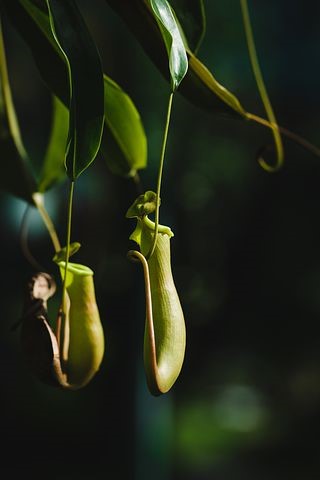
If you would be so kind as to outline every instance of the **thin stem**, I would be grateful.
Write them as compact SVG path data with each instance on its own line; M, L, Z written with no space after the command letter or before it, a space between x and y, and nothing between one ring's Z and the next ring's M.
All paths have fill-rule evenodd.
M61 249L61 245L52 221L47 211L44 206L43 199L43 195L39 193L34 193L32 196L33 200L44 223L47 229L51 239L54 249L56 253L60 251Z
M27 260L35 270L41 271L45 270L43 268L40 264L34 257L31 252L29 248L28 241L28 223L29 217L31 210L31 205L27 205L27 206L22 218L20 230L20 241L21 249L24 255Z
M320 148L316 147L316 146L299 135L289 130L284 127L277 125L280 133L290 139L315 155L320 157ZM261 117L251 113L247 113L247 119L252 120L259 124L271 129L275 126L271 122Z
M194 55L197 55L202 42L206 32L206 26L207 28L206 22L205 5L204 7L203 0L201 0L199 3L199 7L200 7L203 24L203 28L201 33L194 51Z
M263 159L259 159L260 164L266 171L273 171L277 170L282 166L284 155L282 142L277 123L271 103L265 86L259 63L256 50L250 19L247 0L240 0L242 14L245 32L251 64L259 92L268 118L270 122L275 143L277 151L277 164L273 167L267 164Z
M74 188L75 182L71 180L69 193L68 210L67 227L66 250L66 256L64 274L63 284L62 297L62 309L64 309L66 293L66 282L68 265L69 261L70 249L71 236L72 214L73 198L74 192Z
M133 177L131 177L134 183L138 194L142 194L143 192L143 187L140 176L138 172L137 171Z
M23 145L14 107L12 97L10 86L7 64L5 50L3 35L2 31L2 27L1 16L0 19L0 71L4 104L8 120L8 125L18 151L22 158L25 159L27 155Z
M1 16L0 19L0 69L1 83L4 105L8 122L8 126L16 147L22 160L27 160L27 154L23 145L14 107L11 92L7 64L2 29ZM53 224L49 215L44 206L43 197L40 193L34 193L32 196L34 203L38 210L40 215L42 218L51 238L55 252L60 251L60 243ZM27 254L26 250L23 251Z
M17 149L20 155L22 160L26 160L28 158L22 142L19 128L13 103L6 60L5 50L2 29L1 17L0 19L0 68L1 84L5 109L8 120L8 126ZM44 206L43 197L40 193L33 193L32 198L47 229L52 241L55 252L57 252L61 249L59 240L53 224L49 215Z
M165 154L167 142L169 128L172 108L173 96L174 92L171 92L169 98L167 113L166 121L163 139L160 159L158 175L156 195L155 225L155 231L153 239L153 243L146 257L147 260L152 256L156 247L158 230L159 224L159 219L160 197L161 185Z
M151 285L150 280L149 267L146 259L141 252L135 250L131 250L127 253L127 257L131 260L135 262L140 262L142 264L145 283L146 314L146 322L148 335L148 339L151 355L151 367L153 371L155 378L158 379L158 368L157 363L156 344L154 328L153 317L152 302Z

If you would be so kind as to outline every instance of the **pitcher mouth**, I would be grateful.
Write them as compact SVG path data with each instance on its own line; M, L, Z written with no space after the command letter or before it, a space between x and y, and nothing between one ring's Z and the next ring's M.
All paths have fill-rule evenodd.
M72 273L83 276L88 275L89 275L93 276L94 272L88 267L84 265L76 263L68 262L67 270ZM65 269L65 265L66 265L65 261L62 261L58 263L58 265L61 269Z

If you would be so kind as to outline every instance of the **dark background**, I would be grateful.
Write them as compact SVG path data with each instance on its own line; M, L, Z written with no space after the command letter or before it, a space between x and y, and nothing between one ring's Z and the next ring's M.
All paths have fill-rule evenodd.
M214 480L308 480L320 478L320 324L320 200L319 195L320 159L285 139L286 164L278 174L266 174L254 160L258 148L273 141L267 129L241 121L204 112L177 95L175 100L163 181L161 222L171 226L176 236L171 240L173 269L187 324L187 348L184 368L170 394L154 399L146 389L142 360L144 309L142 270L125 259L134 222L125 219L125 212L137 195L132 182L112 175L100 157L79 180L76 189L72 239L83 245L75 260L91 266L95 270L96 293L106 336L106 351L101 370L86 388L77 392L61 391L42 385L29 374L21 358L18 332L10 332L10 326L20 317L26 281L33 272L21 250L19 230L26 204L3 192L0 197L1 241L1 318L0 328L1 436L0 471L2 478L43 478L55 480L93 479ZM265 79L279 123L319 145L319 3L314 1L296 2L250 2L257 47ZM78 2L99 47L106 72L130 94L141 113L149 143L149 166L141 175L144 188L154 190L169 87L122 22L102 0ZM265 116L249 63L238 0L207 2L207 34L198 55L222 83L236 94L248 111ZM30 54L15 32L7 25L5 30L12 88L26 146L36 158L41 159L48 135L50 98L33 64ZM52 246L35 210L29 221L29 246L38 261L52 273ZM67 188L66 182L46 194L46 204L61 237L65 239Z

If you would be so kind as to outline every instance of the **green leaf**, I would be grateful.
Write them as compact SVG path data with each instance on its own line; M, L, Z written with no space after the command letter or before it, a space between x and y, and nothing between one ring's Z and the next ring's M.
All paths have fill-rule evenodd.
M138 111L129 97L119 86L108 77L104 75L104 104L106 120L104 134L102 138L101 149L109 167L112 172L123 176L134 175L135 171L146 166L147 156L147 144L144 129ZM64 57L53 36L45 2L40 0L20 0L20 3L7 0L5 4L8 15L12 23L29 47L42 77L49 88L64 104L68 106L68 74Z
M101 144L101 152L106 161L108 166L112 173L124 176L135 176L137 170L145 168L147 163L147 142L145 133L140 116L135 106L129 96L111 79L105 75L104 77L105 91L104 95L105 103L105 120L106 124Z
M207 68L196 56L191 53L188 53L190 74L182 84L183 92L200 107L211 110L217 108L216 98L220 99L223 105L228 107L242 116L246 117L246 112L241 105L237 97L219 83ZM201 91L203 95L199 95Z
M1 160L2 166L0 180L0 188L33 204L32 194L37 190L36 182L31 168L31 164L21 138L19 126L13 102L6 62L4 43L2 33L2 28L0 22L0 142Z
M53 104L52 121L50 137L45 156L39 182L39 192L44 192L54 185L57 182L66 177L65 165L64 163L66 146L67 142L69 122L69 111L57 97L53 96Z
M189 66L185 77L179 88L179 92L194 104L209 111L233 114L238 114L246 118L246 112L241 105L238 99L230 92L218 83L203 64L187 49L187 53L189 58ZM127 26L135 36L147 54L167 79L168 76L168 68L167 55L163 38L159 29L157 22L151 12L149 0L105 0L112 8L125 22Z
M175 12L186 38L188 46L193 53L197 52L205 34L206 26L205 8L203 0L170 0L170 3Z
M74 181L92 162L96 156L100 146L104 120L104 89L102 67L97 49L76 5L73 0L46 0L49 12L51 28L57 43L64 55L68 70L70 90L70 102L69 107L70 115L68 141L66 156L66 167L68 176Z
M188 61L184 44L179 28L171 8L167 0L149 0L152 11L159 26L163 40L165 44L169 60L169 66L171 78L171 84L172 92L176 90L186 74L188 67Z
M38 1L32 0L21 0L12 2L11 0L2 0L6 12L6 16L30 49L37 67L43 80L50 90L67 106L69 102L69 91L68 72L64 57L52 34L48 12L45 0Z
M54 37L52 33L50 21L48 14L48 10L46 4L46 0L34 0L34 4L31 0L19 0L20 3L29 14L30 16L34 18L36 22L39 26L42 32L49 41L51 45L58 54L63 58L63 54Z

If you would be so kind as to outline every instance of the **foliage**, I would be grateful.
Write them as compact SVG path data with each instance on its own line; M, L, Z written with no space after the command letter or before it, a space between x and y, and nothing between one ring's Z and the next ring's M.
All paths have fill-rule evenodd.
M168 159L167 144L176 130L177 120L171 118L179 97L192 101L184 108L207 118L208 111L218 126L223 115L245 132L245 128L265 127L273 135L277 162L270 162L261 156L267 151L262 147L257 156L263 170L274 172L282 168L284 155L282 137L288 137L319 156L319 150L297 135L279 126L271 104L258 60L246 1L240 1L251 64L267 118L251 113L237 90L219 82L208 66L204 64L199 53L206 32L213 34L207 20L204 0L106 0L106 11L118 15L146 52L146 62L152 61L163 76L158 85L151 83L147 73L141 70L136 71L141 87L157 95L159 85L165 85L168 101L160 151L156 150L152 135L147 139L148 124L144 125L145 111L140 112L129 94L131 79L123 75L118 82L110 77L118 75L112 65L102 66L103 49L112 52L113 45L100 45L76 0L1 0L1 16L5 34L7 25L13 26L31 53L37 72L46 86L52 109L43 106L45 117L51 116L49 134L39 162L24 143L11 89L12 74L7 72L6 35L0 35L0 151L4 160L0 184L1 189L37 209L51 238L53 249L45 254L58 277L58 293L39 291L38 279L49 274L32 274L33 282L23 308L21 332L21 344L26 364L42 382L67 390L82 388L94 378L103 362L105 339L108 346L108 305L103 305L99 313L93 282L93 271L82 262L70 263L70 255L85 256L87 251L72 239L80 223L84 227L89 218L79 219L74 213L74 205L82 199L94 212L104 207L107 213L90 219L93 236L98 236L102 228L108 229L108 237L114 235L116 225L128 207L116 201L108 182L111 177L116 185L124 186L130 207L126 216L137 220L137 227L131 237L140 250L129 250L128 259L141 262L144 276L146 318L143 349L146 380L151 393L156 396L170 391L184 367L185 348L189 346L184 317L188 315L188 303L182 293L180 301L173 278L174 266L170 249L171 229L160 223L160 216L171 200L162 175L167 165L172 169L171 187L175 189L174 181L186 188L175 191L172 207L179 201L195 212L192 226L184 226L182 235L186 242L191 229L197 230L197 205L204 205L207 197L206 183L212 172L225 172L225 183L237 174L237 165L233 170L218 156L201 164L201 138L194 138L192 113L183 120L188 124L189 143L181 137L182 148L194 144L195 161L204 170L198 185L193 166L181 167L184 160ZM53 222L44 205L52 192L62 192L69 189L69 198L63 207L67 210L66 231L59 222ZM102 159L110 172L102 170L101 181L106 183L104 195L99 195L87 180L97 164L96 159ZM191 254L199 258L208 253L209 246L199 228L197 235L190 235ZM260 405L255 393L235 389L225 395L243 395ZM50 308L56 301L55 320L49 320L47 300ZM144 192L140 175L155 185ZM181 444L188 450L188 432L183 430ZM92 258L99 254L98 241L92 241ZM125 337L127 325L121 322L119 338ZM119 55L116 60L125 65L129 58ZM219 415L213 412L219 436ZM106 355L106 364L112 354L112 344ZM202 252L196 252L196 242L204 247ZM230 126L230 146L235 131ZM125 43L120 47L129 53L129 45ZM156 168L154 159L158 152L160 159ZM137 281L137 289L142 292L142 282ZM190 423L196 413L190 408ZM261 420L262 426L264 419L261 406ZM104 252L108 258L108 244ZM158 172L154 182L155 167Z

